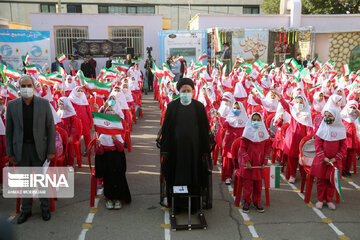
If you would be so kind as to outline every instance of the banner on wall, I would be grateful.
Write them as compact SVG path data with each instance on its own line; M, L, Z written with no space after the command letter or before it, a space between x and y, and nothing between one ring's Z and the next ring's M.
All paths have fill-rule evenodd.
M29 64L35 65L41 69L44 65L46 63L50 65L51 61L50 56L50 32L48 31L17 30L9 29L0 29L0 54L2 58L7 64L8 67L16 70L21 71L22 67L22 58L28 52L30 59Z
M233 32L232 37L232 57L233 63L238 55L244 58L245 61L254 61L258 59L264 62L267 62L268 53L269 31L268 29L240 29Z
M206 46L207 40L206 35L206 31L161 31L160 34L160 58L161 64L169 58L169 57L174 56L182 55L188 64L192 60L197 61L203 51L206 50ZM206 64L206 59L204 59L202 64Z

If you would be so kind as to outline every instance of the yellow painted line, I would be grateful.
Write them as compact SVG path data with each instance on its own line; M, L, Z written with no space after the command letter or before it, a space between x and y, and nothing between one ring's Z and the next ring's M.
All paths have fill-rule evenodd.
M311 203L308 203L307 206L311 208L315 207L315 205Z
M360 188L357 188L357 191L360 191Z
M240 207L234 207L237 209L242 209L244 207L240 205L238 206Z
M88 223L83 223L82 225L82 229L91 229L92 228L92 224Z
M353 182L353 180L349 178L343 178L344 181L349 182Z
M250 221L244 221L243 223L248 226L250 226L254 225L254 222Z
M97 195L94 197L98 198L102 198L104 196L102 195Z
M294 189L293 192L300 193L300 190L298 189Z
M229 194L233 195L233 191L229 191Z
M339 239L344 240L350 240L350 238L344 235L338 235Z
M93 214L97 213L97 210L99 209L95 208L91 208L89 212L89 213L93 213Z
M171 228L171 224L161 224L161 227L165 229L170 229Z
M332 223L332 220L329 218L322 218L322 220L324 223L328 223L326 224Z
M252 240L262 240L262 238L258 237L260 238L252 238Z
M12 216L16 216L19 215L15 212L12 212L8 215Z
M164 211L170 211L171 209L172 208L161 207L161 210Z

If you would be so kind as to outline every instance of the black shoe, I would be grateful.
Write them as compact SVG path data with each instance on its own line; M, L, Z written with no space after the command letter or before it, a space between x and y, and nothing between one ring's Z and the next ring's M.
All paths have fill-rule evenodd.
M245 202L243 207L243 211L244 213L248 213L249 211L250 204L246 202Z
M264 212L264 208L259 204L258 203L254 203L255 208L256 208L259 213L263 213Z
M46 221L50 220L51 216L50 211L48 210L42 210L42 218L45 222Z
M347 176L350 177L353 175L349 172L346 172Z
M20 216L18 217L17 222L19 224L21 224L27 221L27 220L32 214L32 212L26 212L28 213L24 212L21 212Z
M344 171L342 171L342 175L343 177L347 177L348 176L346 172Z

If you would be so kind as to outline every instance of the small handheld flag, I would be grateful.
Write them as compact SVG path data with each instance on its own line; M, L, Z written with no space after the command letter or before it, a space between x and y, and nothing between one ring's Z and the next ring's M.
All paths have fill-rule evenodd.
M27 65L28 65L30 58L28 53L27 52L22 60L26 66Z
M334 186L337 192L340 196L343 202L344 200L342 193L340 179L340 172L338 168L331 163L329 164L331 164L333 168L330 177L330 181Z
M65 61L67 59L65 55L63 53L61 54L58 56L57 55L57 60L61 63Z

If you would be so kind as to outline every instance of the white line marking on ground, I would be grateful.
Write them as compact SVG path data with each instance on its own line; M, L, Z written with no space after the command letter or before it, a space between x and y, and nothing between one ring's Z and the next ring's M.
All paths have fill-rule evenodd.
M85 223L92 223L95 215L95 213L89 213L85 221Z
M164 223L166 224L170 224L170 217L169 210L165 210L164 213ZM171 229L164 228L165 240L169 240L171 239L170 230ZM167 198L164 199L164 203L167 207Z
M345 234L339 230L339 229L331 222L326 224L330 225L328 226L333 229L333 230L338 236L343 235ZM310 208L322 219L328 218L325 216L321 210L314 207ZM294 184L288 183L286 180L285 182L294 190L298 190L296 186ZM297 192L300 197L304 200L304 194ZM284 180L286 179L284 175L281 173L280 177ZM310 201L309 203L311 203Z
M85 240L85 238L86 234L89 229L82 229L82 230L78 238L78 240Z
M6 220L9 222L10 222L17 216L11 216Z

